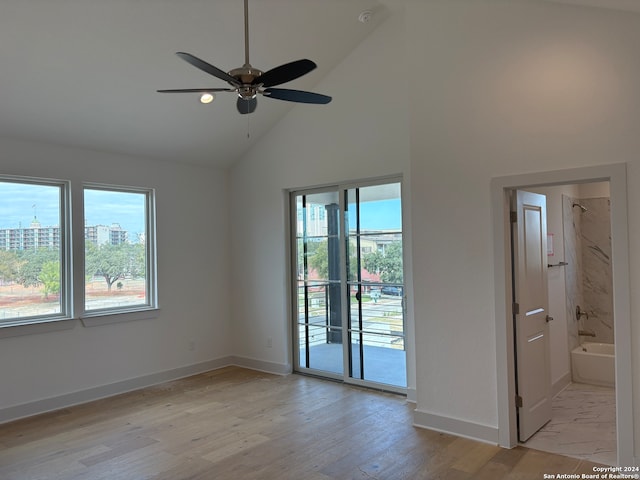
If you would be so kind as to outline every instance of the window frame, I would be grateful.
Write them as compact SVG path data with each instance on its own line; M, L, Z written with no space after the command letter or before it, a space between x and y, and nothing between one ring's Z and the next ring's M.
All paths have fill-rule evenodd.
M82 217L83 223L81 232L82 242L82 261L80 266L82 273L78 297L79 306L77 311L82 312L79 317L84 326L95 326L155 317L154 312L158 310L157 279L156 234L156 210L155 189L151 188L116 185L92 182L83 182L81 190L83 213ZM135 305L119 307L110 307L88 310L86 308L86 287L84 279L85 265L85 227L84 222L85 190L100 190L110 192L132 193L145 195L144 207L145 211L145 269L146 303Z
M68 180L40 177L0 174L0 182L20 183L30 185L56 186L60 188L60 313L13 318L5 321L0 320L0 338L59 331L73 328L78 319L87 327L145 319L156 318L159 310L158 301L156 221L156 193L155 188L117 185L93 182L74 182ZM118 192L145 194L145 263L146 303L134 306L114 307L85 311L85 282L84 278L85 254L84 195L85 189L94 189Z
M8 320L0 320L0 337L25 334L27 330L18 327L27 327L33 325L40 325L37 331L47 330L41 325L73 320L74 314L73 291L74 282L71 234L72 230L71 203L71 182L66 180L36 177L8 175L2 174L0 178L0 183L9 183L39 186L59 187L59 193L60 275L60 293L59 297L60 307L60 312L56 314L33 315L26 317L13 317Z

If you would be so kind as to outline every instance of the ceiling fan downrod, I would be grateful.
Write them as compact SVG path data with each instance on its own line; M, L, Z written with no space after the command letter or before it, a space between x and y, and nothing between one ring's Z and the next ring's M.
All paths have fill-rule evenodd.
M248 0L244 0L244 28L245 50L245 65L243 66L250 68L249 57L249 30L248 7Z
M249 60L249 27L248 4L248 0L244 0L244 28L245 50L245 61L243 66L232 70L228 72L232 77L236 78L240 85L237 90L238 95L241 99L246 100L255 99L258 92L258 88L255 84L255 80L263 74L263 71L252 67Z

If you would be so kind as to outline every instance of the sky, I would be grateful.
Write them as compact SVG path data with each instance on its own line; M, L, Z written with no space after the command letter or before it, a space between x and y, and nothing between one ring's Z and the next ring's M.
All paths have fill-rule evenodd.
M389 200L360 202L360 226L361 230L401 230L401 203L400 199L393 199ZM356 225L356 215L349 215L349 225L350 229L355 229ZM349 204L349 210L355 209L355 204Z
M0 182L0 228L29 227L35 216L43 227L54 226L59 226L60 190L58 186L36 185L8 182ZM144 232L144 221L145 203L144 195L139 193L117 192L86 189L85 194L85 219L87 225L110 225L114 223L119 223L121 227L129 232L129 239L136 240L136 234Z
M145 195L140 193L118 192L99 190L93 190L85 189L85 219L86 225L110 225L117 222L123 229L128 231L131 242L136 239L136 234L141 234L145 232L145 220L144 216L145 210Z

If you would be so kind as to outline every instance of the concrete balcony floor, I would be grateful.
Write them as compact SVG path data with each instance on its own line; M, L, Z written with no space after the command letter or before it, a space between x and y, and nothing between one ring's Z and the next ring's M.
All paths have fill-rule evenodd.
M364 363L364 380L399 387L406 387L406 355L405 350L394 348L364 345L363 351ZM309 347L309 365L305 365L306 349L300 349L300 366L343 375L343 345L338 343L322 343ZM360 362L359 345L353 344L352 351L353 378L360 378Z

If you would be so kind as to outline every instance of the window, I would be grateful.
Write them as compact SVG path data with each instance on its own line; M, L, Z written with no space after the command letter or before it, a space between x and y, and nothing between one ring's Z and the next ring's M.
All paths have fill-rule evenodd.
M40 322L44 320L70 318L70 258L68 254L69 185L65 182L13 177L0 177L0 326L9 326Z
M115 187L93 184L82 187L84 210L84 224L71 224L71 183L64 181L20 177L0 176L0 324L1 336L28 333L25 329L40 325L37 331L54 321L61 326L74 318L74 306L87 326L149 317L148 311L157 309L156 281L154 192L150 189ZM79 241L84 236L84 258L71 258L71 230ZM7 329L1 327L19 327Z
M84 308L85 314L114 313L155 307L154 257L153 212L153 196L151 190L129 189L119 189L105 186L92 185L84 187L84 249L85 255Z

